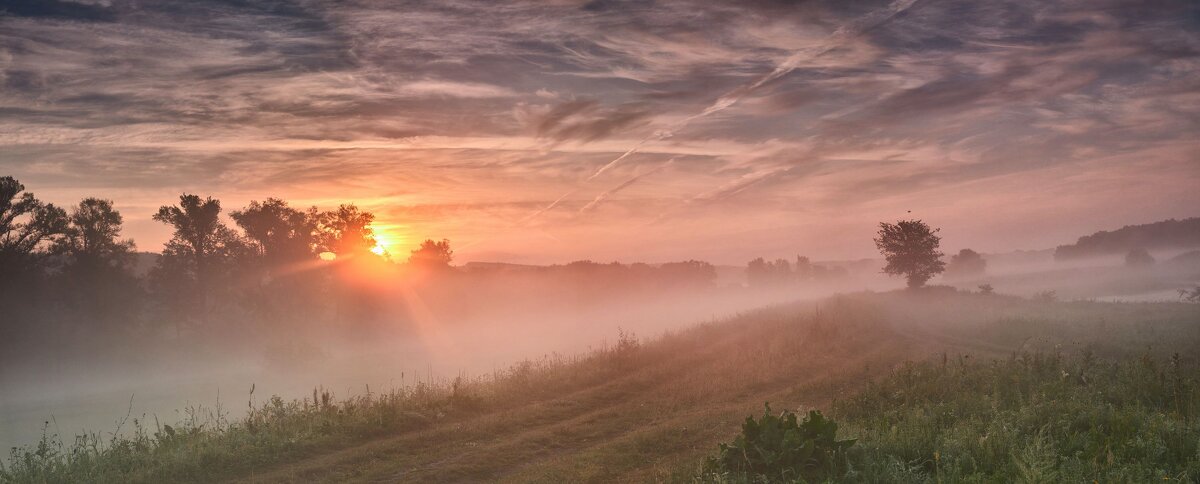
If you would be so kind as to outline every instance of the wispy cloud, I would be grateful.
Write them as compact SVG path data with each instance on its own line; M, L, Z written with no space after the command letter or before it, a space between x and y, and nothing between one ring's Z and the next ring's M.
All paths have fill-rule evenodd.
M682 2L408 2L402 7L380 0L280 2L48 0L15 4L0 12L0 169L61 202L99 193L125 204L132 224L182 190L205 190L232 203L273 194L306 203L330 203L351 193L394 217L413 217L413 223L391 220L423 235L469 238L480 253L519 253L523 231L535 226L559 245L539 252L551 259L658 247L729 248L734 237L770 229L786 218L797 225L832 226L827 216L849 212L866 220L889 215L892 206L939 214L944 224L965 223L984 206L1004 220L1020 220L1044 189L1069 202L1044 227L1047 238L1148 218L1177 216L1198 202L1195 135L1200 125L1200 6L1188 0L938 2L934 0ZM623 245L627 228L655 220L660 228L644 233L661 244ZM164 234L134 225L140 247L153 248ZM854 245L829 242L829 251L854 252ZM1008 234L1013 227L997 225L992 235ZM798 234L795 243L824 244Z

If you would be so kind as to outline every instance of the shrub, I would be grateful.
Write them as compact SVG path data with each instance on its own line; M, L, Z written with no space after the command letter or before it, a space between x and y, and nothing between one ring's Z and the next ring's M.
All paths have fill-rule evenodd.
M836 440L837 423L824 417L819 411L810 411L802 422L798 422L797 416L788 410L774 416L768 404L761 419L756 421L751 415L743 424L741 433L730 443L720 443L718 456L707 459L704 465L704 475L719 480L750 480L823 481L844 476L847 469L846 450L854 444L855 440Z

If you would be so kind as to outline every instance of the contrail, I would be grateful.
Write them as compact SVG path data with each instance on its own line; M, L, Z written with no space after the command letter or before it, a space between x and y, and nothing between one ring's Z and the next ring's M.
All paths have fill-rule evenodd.
M564 194L545 207L537 211L522 219L518 223L518 225L522 225L526 222L530 221L545 212L554 208L567 197L577 192L579 189L574 189Z
M643 139L629 150L596 171L588 180L595 178L638 151L649 141L656 141L671 137L677 131L685 127L693 121L727 109L756 91L764 85L780 78L794 71L805 58L817 58L835 49L847 40L879 25L911 7L918 0L896 0L888 8L867 15L855 22L839 28L824 41L814 54L804 49L794 53L775 67L773 71L752 82L738 87L724 94L701 112L683 119L665 130L659 131Z
M643 178L658 172L674 162L675 158L672 158L664 163L644 173L635 176L625 181L613 188L603 192L598 195L589 203L580 209L576 214L581 214L593 208L611 196L635 183Z
M669 127L644 138L628 150L593 173L585 181L591 181L637 152L649 142L662 140L670 137L694 121L724 110L757 91L764 85L783 77L798 68L804 59L820 57L832 51L849 39L871 30L911 7L918 0L895 0L886 8L866 15L836 30L822 42L815 52L807 49L797 51L776 66L771 72L764 75L753 82L740 86L724 94L702 111L679 121ZM553 208L568 195L564 196L525 219L532 219ZM575 193L579 189L575 189L567 194Z

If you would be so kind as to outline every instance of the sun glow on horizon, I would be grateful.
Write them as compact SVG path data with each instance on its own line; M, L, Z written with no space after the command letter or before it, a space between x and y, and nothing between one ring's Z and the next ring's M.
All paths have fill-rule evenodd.
M386 226L373 224L372 228L374 232L375 246L370 249L372 253L382 256L389 254L394 253L399 244L403 241L403 237L396 235L393 230L394 226Z

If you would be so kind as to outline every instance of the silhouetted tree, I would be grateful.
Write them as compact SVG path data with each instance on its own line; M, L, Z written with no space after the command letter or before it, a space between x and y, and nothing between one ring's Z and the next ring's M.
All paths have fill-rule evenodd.
M377 244L371 224L375 219L372 213L363 211L353 204L342 204L335 210L322 213L318 216L318 228L317 239L319 250L333 252L340 257L374 255L371 251Z
M217 287L226 288L232 271L245 251L245 245L238 235L220 220L221 207L219 201L209 197L203 199L197 195L183 194L179 206L162 206L152 219L174 227L173 237L166 244L157 265L151 275L154 288L169 295L175 304L183 304L180 316L192 315L189 310L202 317L207 317L210 307L211 294Z
M93 270L104 268L123 268L131 263L135 245L132 240L119 240L124 217L112 207L112 201L95 198L87 198L80 202L73 210L69 218L69 225L64 235L56 244L55 251L67 255L70 260L68 264Z
M453 252L451 248L448 240L435 241L431 239L427 239L422 243L418 249L412 251L409 258L409 263L418 268L430 270L436 270L448 268L453 256Z
M28 269L35 251L47 243L52 243L66 232L69 224L65 211L53 205L41 202L32 193L24 191L25 187L11 176L0 177L0 275L11 275L19 270Z
M269 197L263 202L253 201L244 209L231 212L231 218L242 228L249 251L257 262L251 266L257 271L257 283L244 289L250 296L243 299L243 306L255 314L258 320L292 327L314 319L321 311L321 292L325 280L321 271L313 271L319 267L306 263L315 260L316 234L320 214L314 206L305 212L289 207L286 201Z
M946 264L940 259L944 254L938 250L941 238L935 234L941 229L932 229L921 220L901 220L894 224L883 222L874 241L887 263L883 270L887 275L904 275L910 288L922 287L930 278L944 270Z
M814 266L808 257L804 256L797 256L795 264L795 275L798 280L805 281L812 279L814 271Z
M1128 252L1125 257L1125 265L1131 267L1141 267L1153 265L1156 261L1145 248L1135 248Z
M303 212L290 207L284 200L269 198L263 202L252 201L244 210L230 212L231 217L242 229L245 235L250 249L263 260L268 268L275 269L288 264L313 258L316 244L316 233L319 216L314 207L307 212Z
M781 258L775 260L772 264L771 274L775 283L783 283L792 282L794 278L790 261Z
M986 270L986 260L978 253L970 249L961 249L959 253L952 256L949 263L946 267L945 274L949 277L961 278L977 276L984 274Z
M43 322L48 307L50 288L43 287L47 282L43 263L48 247L66 232L68 225L66 214L63 210L39 200L13 177L0 177L0 352L5 351L6 344L16 344L19 334L33 330L35 326L32 322Z
M131 326L137 318L143 295L139 282L131 270L135 247L133 240L120 240L123 221L121 214L113 208L111 201L95 198L86 198L75 207L69 217L70 224L64 236L56 243L54 251L63 256L63 267L55 283L69 307L78 313L73 318L77 320L100 322L102 327L109 328L116 325Z

